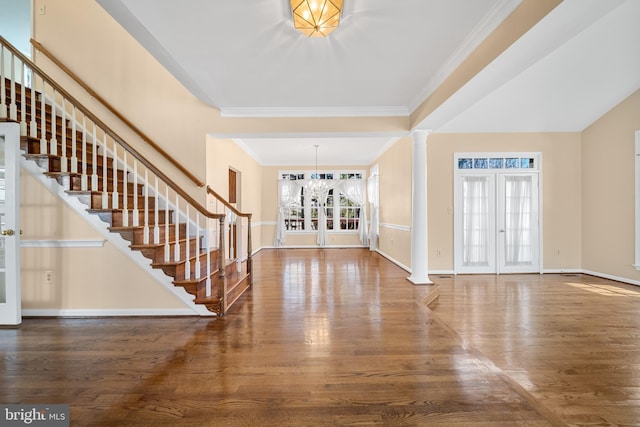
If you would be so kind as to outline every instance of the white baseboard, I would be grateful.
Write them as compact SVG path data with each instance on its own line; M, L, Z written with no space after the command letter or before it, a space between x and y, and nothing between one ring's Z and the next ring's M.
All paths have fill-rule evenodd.
M452 270L429 270L428 274L431 275L456 275L456 273Z
M376 252L385 258L409 273L411 273L411 269L394 258L382 251L376 248Z
M566 269L543 269L542 274L579 274L583 273L583 270L578 268L579 269L568 269L564 268Z
M594 276L620 282L633 285L640 286L640 281L630 279L612 275L596 272L588 270L582 270L582 273L585 274Z
M202 313L197 313L190 309L22 309L22 317L106 317L129 316L202 316ZM214 312L209 315L215 316Z

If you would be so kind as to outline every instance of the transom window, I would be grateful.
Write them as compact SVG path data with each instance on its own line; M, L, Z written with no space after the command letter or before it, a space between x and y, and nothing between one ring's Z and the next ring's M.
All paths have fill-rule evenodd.
M470 170L474 169L479 170L485 170L490 169L494 170L509 169L525 169L530 170L539 168L537 160L537 156L526 153L517 156L507 157L487 155L485 152L477 156L473 155L466 155L456 158L456 165L457 169L466 170Z

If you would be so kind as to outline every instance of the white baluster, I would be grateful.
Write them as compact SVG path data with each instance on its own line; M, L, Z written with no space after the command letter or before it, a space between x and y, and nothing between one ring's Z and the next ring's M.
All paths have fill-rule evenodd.
M199 243L200 237L200 214L198 210L196 213L196 222L195 245L195 255L196 253L195 269L196 279L200 279L201 275L200 248L199 250L200 241Z
M66 130L67 126L66 115L67 117L65 99L63 96L62 101L61 124L62 135L61 152L62 150L61 157L61 172L68 172L67 144Z
M15 65L15 56L10 52L11 58L10 80L11 84L11 103L9 106L9 118L12 120L17 121L17 116L16 93L16 88Z
M210 299L212 291L211 274L211 245L210 240L211 232L210 225L212 220L210 218L206 218L206 258L207 266L206 271L205 294L206 297ZM213 220L217 223L219 221Z
M164 261L169 263L170 257L169 232L169 188L167 184L165 187L165 234L164 238L165 242L164 247Z
M26 68L25 63L21 60L21 74L22 78L21 87L21 96L20 119L20 136L27 136L27 121L26 115L27 111L26 98L26 93L27 89L26 84Z
M55 88L52 88L52 93L51 114L52 130L52 134L50 142L50 154L57 156L58 154L57 129L56 106L56 93Z
M129 223L128 196L128 179L126 178L123 181L123 193L122 222L123 227L128 227ZM123 152L123 171L126 176L126 172L128 168L127 157L127 153L125 149ZM136 219L133 219L134 225L136 225Z
M93 122L93 129L92 136L93 140L92 151L92 168L91 187L91 191L94 192L98 191L98 178L97 171L98 167L97 156L98 147L97 143L96 126L95 122Z
M180 257L180 248L179 237L180 239L179 226L180 219L179 216L179 196L176 192L176 198L174 218L175 224L175 236L174 241L175 239L174 252L174 261L179 261Z
M30 133L30 137L37 138L37 130L36 111L36 107L37 99L36 101L35 82L35 76L33 70L29 70L31 78L30 86L31 90L31 110Z
M72 105L72 115L71 120L72 118L71 126L72 138L71 136L72 143L72 147L71 152L72 150L71 161L71 173L78 173L78 162L77 155L76 150L77 152L76 135L77 131L76 130L76 109L75 105Z
M186 206L186 221L187 225L186 232L186 249L185 247L186 252L185 275L185 279L187 280L191 279L191 270L190 251L189 234L190 236L189 227L189 209L190 205L188 203Z
M81 183L81 187L82 191L88 191L88 183L87 162L87 158L86 154L87 148L86 133L87 135L86 124L86 117L83 113L82 134L82 168Z
M114 139L113 146L113 157L112 161L113 171L113 180L112 203L112 209L119 209L118 190L118 183L117 174L118 170L117 163L117 145Z
M5 68L5 49L3 45L0 45L0 118L4 119L8 117L8 112L6 102L6 86L5 81L6 77Z
M144 183L145 181L144 188L144 244L147 245L149 244L149 203L148 204L149 190L148 171L145 167Z
M158 178L159 177L155 176L155 188L154 211L154 216L155 220L154 227L154 237L153 241L155 245L158 245L160 240L159 215L159 199L160 195L159 193Z
M237 272L240 273L241 271L241 257L242 251L241 253L242 233L242 217L236 216L235 221L235 232L236 236L234 240L235 240L236 244L235 251L236 258Z
M103 187L102 192L102 209L108 209L108 181L107 148L107 144L106 133L103 133L102 156L103 160L102 183Z
M40 154L48 154L48 149L46 137L46 113L45 90L46 90L44 78L42 78L42 82L40 100L41 120L40 129L41 133L40 146Z
M137 191L134 191L135 196L133 199L133 208L132 212L133 222L133 226L135 227L139 225L139 215L138 196ZM134 188L137 189L138 182L137 159L134 158L133 163L133 178ZM145 235L145 239L147 238Z

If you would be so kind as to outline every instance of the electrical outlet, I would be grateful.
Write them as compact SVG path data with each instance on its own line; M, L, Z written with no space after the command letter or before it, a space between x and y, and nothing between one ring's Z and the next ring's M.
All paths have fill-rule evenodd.
M54 280L54 275L53 271L49 270L48 270L44 272L44 280L46 284L53 284Z
M38 10L40 15L46 15L46 5L41 5L43 6L40 6Z

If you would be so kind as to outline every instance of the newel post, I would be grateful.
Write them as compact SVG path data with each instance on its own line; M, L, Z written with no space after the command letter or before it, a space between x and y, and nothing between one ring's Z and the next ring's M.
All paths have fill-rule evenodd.
M226 282L225 259L225 240L224 236L225 232L225 217L224 215L219 218L219 260L218 283L218 295L220 303L220 315L224 317L226 310L226 288L227 284Z
M248 216L248 235L247 250L248 254L247 259L247 272L249 276L249 286L253 286L252 265L252 229L251 231L252 226L251 224L252 216L250 213Z

